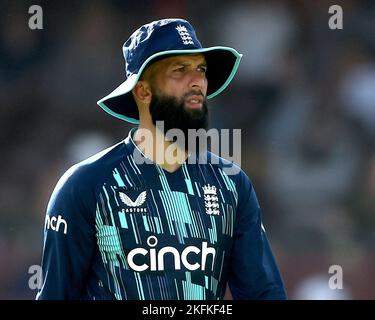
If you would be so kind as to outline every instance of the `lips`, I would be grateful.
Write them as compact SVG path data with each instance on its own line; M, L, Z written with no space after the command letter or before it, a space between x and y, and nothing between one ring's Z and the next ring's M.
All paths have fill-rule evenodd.
M203 103L203 96L201 95L190 95L186 100L186 102L191 106L189 107L198 108L202 107Z

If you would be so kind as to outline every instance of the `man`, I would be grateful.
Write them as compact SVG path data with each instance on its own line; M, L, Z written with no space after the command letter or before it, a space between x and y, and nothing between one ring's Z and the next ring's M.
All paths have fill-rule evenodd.
M245 173L238 168L236 175L224 170L228 162L205 150L192 151L186 140L166 139L157 121L163 121L164 130L179 129L186 137L190 129L207 129L207 110L206 99L221 93L232 79L242 56L232 48L222 47L202 48L193 28L187 21L179 19L165 19L142 26L125 43L123 48L126 65L127 81L97 103L106 111L119 118L138 125L124 141L70 168L59 181L51 197L47 210L42 264L43 272L43 284L37 295L37 299L222 299L228 283L234 299L286 299L285 290L261 222L261 211L252 185ZM173 158L167 151L174 145Z

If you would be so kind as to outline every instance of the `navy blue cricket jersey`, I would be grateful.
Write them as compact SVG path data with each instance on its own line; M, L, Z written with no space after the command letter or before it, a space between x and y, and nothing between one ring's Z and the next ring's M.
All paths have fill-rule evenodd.
M144 156L132 139L135 127L125 140L70 168L57 183L48 205L45 223L44 243L42 260L43 284L37 295L37 299L123 299L154 300L223 299L228 282L234 299L285 299L286 295L283 283L261 222L261 210L253 187L247 175L239 168L237 174L228 174L227 168L230 163L207 151L207 162L187 160L177 171L170 173L154 163L139 163Z

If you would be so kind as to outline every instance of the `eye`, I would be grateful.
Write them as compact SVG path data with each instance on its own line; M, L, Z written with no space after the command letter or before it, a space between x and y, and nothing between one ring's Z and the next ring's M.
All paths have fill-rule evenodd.
M199 69L198 70L204 73L208 72L207 71L207 66L201 66L197 68Z
M186 68L184 67L186 66L181 66L177 67L172 71L177 72L184 72Z

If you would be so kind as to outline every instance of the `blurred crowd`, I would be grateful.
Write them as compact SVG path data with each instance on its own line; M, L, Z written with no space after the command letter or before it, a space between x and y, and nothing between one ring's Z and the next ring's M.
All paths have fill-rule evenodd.
M193 24L204 46L221 45L233 46L244 55L238 72L230 86L219 96L209 101L210 126L217 128L242 128L242 167L253 181L262 207L264 224L281 269L291 299L374 299L375 259L375 2L370 0L320 1L303 0L293 1L223 1L112 0L108 1L41 1L37 3L27 1L2 1L0 5L0 259L0 299L33 299L36 293L28 287L29 267L40 263L45 209L50 195L58 179L71 165L124 138L131 126L106 114L96 105L97 101L122 82L125 76L121 47L130 34L143 23L166 17L184 17ZM327 291L328 270L331 265L342 265L344 290ZM43 8L43 30L30 30L28 26L28 7L38 3ZM344 18L342 30L330 30L328 8L333 4L342 5Z

